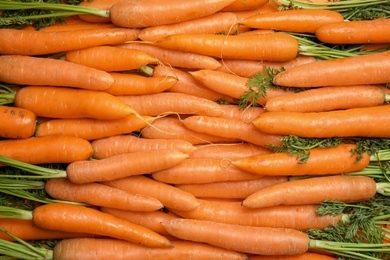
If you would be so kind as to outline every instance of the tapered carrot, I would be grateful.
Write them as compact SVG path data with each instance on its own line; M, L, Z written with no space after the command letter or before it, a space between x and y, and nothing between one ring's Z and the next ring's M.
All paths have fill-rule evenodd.
M191 210L199 206L199 203L195 197L195 196L190 193L184 191L171 185L151 179L151 178L141 175L135 175L115 180L103 182L106 185L134 193L148 195L157 199L162 202L164 206L175 209L182 210Z
M259 8L269 2L266 0L248 0L244 1L240 0L237 0L235 1L229 5L223 8L221 11L234 11L251 10Z
M373 137L390 137L390 132L386 125L389 119L390 106L386 104L372 107L353 108L342 110L337 110L321 112L309 112L305 113L297 112L268 112L261 115L251 122L260 130L265 133L276 134L282 135L287 134L296 135L302 137L316 137L320 138L333 137L346 137L350 136Z
M244 109L239 108L239 106L235 105L231 105L227 104L229 105L222 105L223 113L217 117L222 117L226 118L237 119L242 121L246 123L250 122L266 111L263 107L255 107L251 106Z
M341 109L345 109L383 105L390 98L385 93L381 87L373 85L357 85L355 86L333 86L316 88L289 95L276 97L269 99L266 103L265 108L267 111L294 112L316 112L329 111Z
M298 41L289 35L281 33L276 33L272 34L246 35L226 35L204 34L180 34L167 36L161 40L155 42L155 45L170 49L187 51L223 59L228 58L241 59L258 60L281 61L287 61L295 58L298 53Z
M241 169L251 173L262 175L286 176L301 175L315 175L336 174L340 174L357 171L363 169L368 166L370 159L369 155L365 152L360 160L357 160L358 154L353 155L351 150L357 147L353 144L340 144L340 145L328 148L315 148L310 150L310 155L305 163L300 163L296 157L288 154L289 153L274 153L257 155L233 161L232 164Z
M162 203L153 197L137 194L125 192L125 191L107 186L102 184L96 183L76 184L71 182L65 178L60 178L58 179L50 179L46 182L45 187L46 192L52 197L56 199L77 202L83 202L93 206L108 207L124 210L143 211L154 211L162 208L163 207Z
M127 0L125 1L121 1L113 5L110 9L110 13L111 21L115 24L122 27L139 28L176 23L190 20L206 16L217 12L234 1L235 0L217 0L213 1L203 0L188 1L180 0L174 0L163 2L156 0L149 1L137 0Z
M353 57L332 59L301 65L279 73L273 79L273 83L280 86L299 87L311 87L345 85L372 84L384 84L390 81L390 75L386 72L390 67L390 51L386 51L379 53L362 55ZM364 63L364 67L360 65Z
M69 16L64 19L64 21L59 21L51 25L38 29L41 31L51 32L58 31L68 31L84 29L88 29L109 28L119 28L119 27L111 23L109 18L106 22L98 23L94 23L85 21L81 19L77 16ZM135 33L138 29L134 29ZM98 17L101 18L106 18L104 17ZM97 1L92 1L95 2ZM80 5L82 4L81 2Z
M265 188L254 193L247 197L242 203L243 206L253 208L257 208L270 207L278 205L291 205L314 204L318 204L327 199L331 200L335 200L347 203L354 203L368 200L375 196L377 188L376 182L371 177L363 176L347 176L340 175L336 176L316 177L298 180L294 180L283 183L279 183ZM289 196L285 196L285 194L289 194Z
M135 131L139 131L153 121L153 117L143 116L141 119L137 116L131 115L123 118L110 120L88 119L51 119L40 123L35 136L43 136L60 135L62 134L75 136L90 141L117 135L125 134L129 134Z
M310 252L300 254L291 256L259 256L261 255L254 256L250 256L247 260L336 260L338 259L332 256L318 253Z
M86 89L101 90L106 89L113 84L114 80L110 74L106 72L78 64L73 63L62 60L22 55L0 55L0 67L9 68L6 70L0 70L0 80L8 83L24 85L41 85L62 86Z
M66 169L68 179L72 182L80 184L85 183L107 181L118 179L133 175L140 175L172 167L189 156L176 150L156 150L154 151L142 151L123 154L114 156L99 160L82 160L69 164Z
M341 21L333 24L323 25L319 27L315 33L316 37L321 41L325 43L338 44L362 44L371 43L369 44L378 43L390 43L390 36L382 32L390 31L390 19L382 19L369 20L357 21Z
M0 136L4 138L28 138L33 136L35 132L37 124L37 118L36 114L31 111L27 109L15 107L7 106L0 106Z
M136 50L132 49L121 48L113 46L98 46L70 51L66 52L66 59L67 61L97 69L105 71L123 71L137 69L145 65L157 63L157 59L141 51Z
M37 137L33 137L22 139L14 139L0 140L0 154L8 157L28 163L35 164L58 163L69 163L80 160L86 160L92 156L93 150L91 144L87 141L81 138L71 136L57 135L58 136Z
M191 155L196 148L190 143L186 141L177 139L177 140L169 139L151 139L139 138L135 136L131 135L117 135L109 137L98 139L91 142L94 151L93 156L94 158L99 159L105 158L116 155L133 152L140 151L174 149L187 154Z

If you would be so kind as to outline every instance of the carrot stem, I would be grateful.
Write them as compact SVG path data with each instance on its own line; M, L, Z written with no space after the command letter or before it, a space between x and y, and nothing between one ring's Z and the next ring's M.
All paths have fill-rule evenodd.
M7 86L3 84L0 84L0 105L12 104L14 102L16 94L16 91Z
M28 210L21 209L5 206L0 206L0 218L15 218L27 220L31 220L33 217L33 212Z

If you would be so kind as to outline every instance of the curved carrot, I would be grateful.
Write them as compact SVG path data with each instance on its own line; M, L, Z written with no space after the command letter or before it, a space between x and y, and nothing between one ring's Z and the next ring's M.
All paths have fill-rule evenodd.
M101 90L106 89L113 84L114 80L110 74L106 72L78 64L72 63L67 61L47 58L27 56L25 55L0 55L0 67L9 68L6 70L0 70L0 80L8 83L24 85L44 85L74 87L84 89Z
M323 254L311 252L307 252L305 253L289 256L261 256L259 255L255 256L251 256L247 259L249 260L338 260L335 257Z
M244 1L240 0L237 0L222 9L221 11L236 11L251 10L259 8L269 2L268 0L248 0Z
M125 192L125 191L107 186L102 184L96 183L76 184L71 182L65 178L61 178L59 179L50 179L46 182L45 187L46 192L52 197L56 199L78 202L83 202L93 206L108 207L124 210L143 211L153 211L161 209L163 207L162 203L153 197L137 194Z
M388 122L390 114L390 106L385 104L371 107L353 108L342 110L337 110L321 112L309 112L305 113L297 112L268 112L261 115L251 122L260 130L265 133L276 134L282 135L286 134L296 135L302 137L316 137L320 138L333 137L346 137L350 136L373 137L389 137L390 133L384 122Z
M310 155L305 163L299 163L297 158L287 153L274 153L257 155L237 160L232 162L233 165L241 169L251 173L262 175L286 176L313 175L338 174L357 171L367 167L370 161L370 158L367 153L363 153L362 158L358 160L358 154L353 155L351 150L357 147L353 144L340 144L340 145L328 148L315 148L310 150Z
M338 175L336 176L316 177L279 183L265 188L254 193L247 197L242 203L243 206L253 208L257 208L270 207L278 205L291 205L314 204L318 204L327 199L331 200L335 200L347 203L353 203L365 201L375 196L376 192L376 183L371 177L363 176L350 176ZM289 194L289 196L285 196L285 194Z
M27 109L15 107L7 106L0 106L0 136L4 138L28 138L33 136L35 132L37 124L37 118L36 114L31 111Z
M237 119L242 121L246 123L250 122L266 111L263 107L253 107L255 106L248 107L244 109L240 109L239 106L235 105L231 105L227 104L229 105L222 105L223 113L217 117L222 117L226 118Z

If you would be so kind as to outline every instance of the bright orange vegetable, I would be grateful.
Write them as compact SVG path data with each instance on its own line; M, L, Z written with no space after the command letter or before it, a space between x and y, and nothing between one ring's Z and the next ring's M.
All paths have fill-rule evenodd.
M113 4L114 4L119 1L115 0L95 0L91 1L82 1L78 4L81 6L94 7L100 9L109 11ZM111 18L109 17L103 17L92 15L87 15L83 14L85 15L80 15L76 16L81 20L92 24L99 24L104 23L111 22Z
M33 136L36 128L37 122L37 118L36 114L31 111L27 109L15 107L7 106L0 106L0 137L7 138L28 138Z
M219 117L228 118L241 120L242 121L246 123L249 123L266 111L263 107L257 106L259 107L255 107L251 106L244 109L240 109L239 106L235 105L224 105L222 106L223 112L224 113L218 116Z
M268 0L247 0L243 1L241 0L237 0L235 1L229 5L223 8L222 11L236 11L251 10L259 8L269 2Z
M75 15L76 16L69 16L64 18L64 21L58 21L53 24L39 29L39 31L53 32L56 31L68 31L79 30L88 29L109 28L119 28L119 27L111 23L109 18L103 17L97 17L103 19L107 19L106 22L96 23L88 22L79 18L79 17ZM88 1L83 2L78 5L82 5L86 3L99 2L96 0L90 2ZM133 32L141 31L137 29L132 29L135 31Z
M261 256L259 255L255 256L251 256L247 259L250 260L337 260L337 258L333 257L328 255L311 252L307 252L301 254L289 256Z

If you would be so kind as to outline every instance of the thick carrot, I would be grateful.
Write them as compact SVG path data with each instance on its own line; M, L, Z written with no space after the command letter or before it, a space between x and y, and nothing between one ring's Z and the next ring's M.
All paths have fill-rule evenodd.
M72 182L80 184L94 182L109 181L133 175L140 175L172 167L189 156L176 150L155 150L153 151L142 151L123 154L118 155L99 160L82 160L69 164L66 169L68 179Z
M159 150L174 149L187 154L191 155L194 150L196 149L194 145L186 141L177 139L178 140L158 139L151 139L139 138L135 136L131 135L117 135L109 137L98 139L91 142L94 152L93 157L97 159L101 159L120 154L141 151Z
M390 69L390 51L387 51L379 53L362 55L352 57L332 59L301 65L279 73L272 80L275 85L292 87L312 87L344 85L377 84L384 84L390 82L390 77L389 73L385 73ZM364 67L360 65L364 63Z
M77 136L78 137L90 141L117 135L125 134L129 134L135 131L138 131L147 126L153 119L152 117L144 116L141 119L137 116L131 115L123 118L110 120L88 119L51 119L40 123L36 132L36 136L67 135Z
M71 182L65 178L60 178L58 179L50 179L46 182L45 187L46 192L52 197L56 199L77 202L83 202L93 206L108 207L124 210L143 211L154 211L162 208L163 207L162 203L153 197L137 194L125 192L125 191L97 183L76 184Z
M267 187L252 194L245 199L242 203L243 206L251 208L257 208L270 207L280 205L293 205L314 204L318 204L325 200L335 200L347 203L354 203L368 200L374 197L376 193L376 183L371 177L363 176L349 176L339 175L337 176L316 177L298 180L293 180L286 182L277 184ZM284 194L290 194L287 196Z
M307 251L309 247L309 239L307 235L300 231L292 229L277 228L248 226L233 224L222 223L211 221L188 219L180 218L161 223L170 234L182 239L198 242L202 242L227 249L251 254L270 255L291 255L303 253ZM209 232L213 230L216 232Z
M36 114L31 111L27 109L15 107L7 106L0 106L0 137L7 138L28 138L33 136L35 132L37 124L37 118Z
M380 105L378 106L346 109L321 112L309 112L305 113L297 112L270 112L264 113L251 122L261 131L268 134L291 135L296 135L302 137L316 137L320 138L333 137L346 137L350 136L373 137L390 137L390 132L385 123L390 120L390 105Z
M235 0L217 0L213 1L205 0L192 0L194 1L174 0L166 1L162 2L158 0L142 1L144 0L126 0L114 4L110 9L110 13L111 21L115 24L122 27L137 28L142 28L152 26L171 24L190 20L210 15L217 12L234 1Z
M130 192L147 195L158 199L166 207L181 210L191 210L195 208L200 204L195 197L190 193L184 191L171 185L161 182L152 179L142 175L135 175L115 180L103 182L106 185L124 190Z
M236 11L251 10L259 8L269 2L268 0L247 0L243 1L241 0L237 0L222 9L221 11Z
M296 157L286 153L274 153L257 155L233 161L232 164L241 169L251 173L262 175L284 176L315 175L336 174L340 174L357 171L363 169L368 166L370 159L369 155L365 152L360 160L357 160L358 154L353 155L351 150L357 147L353 144L341 144L336 146L327 148L316 148L310 149L310 155L305 163L300 163Z
M355 86L334 86L315 88L289 95L276 97L267 100L265 107L266 111L278 112L316 112L329 111L341 109L346 109L362 107L377 106L382 105L390 99L385 93L381 87L373 85L357 85Z
M137 39L139 31L138 29L122 28L96 28L92 30L88 29L84 29L64 31L46 31L42 30L34 31L29 31L13 29L0 29L0 37L2 40L0 44L0 53L3 54L26 55L37 55L52 54L66 51L75 50L96 46L118 44Z
M105 71L124 71L129 70L138 69L149 64L154 64L158 62L157 59L141 51L135 50L133 49L121 48L113 46L98 46L70 51L66 52L66 59L67 61L97 69Z
M0 71L0 80L8 83L24 85L41 85L62 86L86 89L101 90L106 89L114 83L114 80L110 74L106 72L78 64L72 63L67 61L55 59L22 55L0 55L0 67L9 69Z
M286 34L280 33L275 33L271 34L247 35L227 35L205 34L180 34L167 36L161 40L155 42L156 45L164 48L187 51L223 59L227 58L257 60L282 61L287 61L295 58L298 53L298 41L294 38Z
M8 157L28 163L35 164L58 163L69 163L80 160L86 160L92 156L93 150L91 144L87 141L81 138L71 136L57 135L58 136L37 137L33 137L22 139L16 139L0 140L0 154L4 156Z
M386 33L382 33L390 30L390 19L381 19L370 20L354 21L341 21L336 23L324 25L320 26L315 33L316 37L321 41L325 43L338 44L359 44L390 43L390 36Z
M227 104L222 106L223 112L224 113L220 115L217 117L222 117L226 118L237 119L242 121L246 123L248 123L252 121L260 115L266 111L263 107L257 106L259 107L255 107L251 106L244 109L239 108L239 106L235 105L231 105Z
M255 256L251 256L247 259L249 260L338 260L335 257L323 254L311 252L307 252L301 254L290 256L261 256L259 255Z
M339 22L343 22L344 18L342 14L338 12L330 10L325 10L317 9L313 10L305 9L296 9L292 10L286 10L277 12L273 12L252 16L239 21L239 23L252 28L261 29L269 29L273 30L282 31L302 33L314 33L322 26L327 24Z

